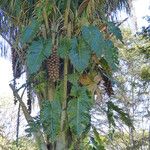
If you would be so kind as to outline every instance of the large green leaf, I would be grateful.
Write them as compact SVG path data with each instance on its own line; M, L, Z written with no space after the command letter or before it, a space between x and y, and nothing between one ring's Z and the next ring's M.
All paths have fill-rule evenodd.
M46 58L50 56L51 52L51 41L50 39L46 40L41 39L37 41L33 41L31 45L29 47L27 57L27 67L30 74L36 73L40 68L42 63Z
M105 48L103 53L104 55L103 56L107 62L109 66L110 66L112 70L115 70L113 71L117 70L118 66L118 62L119 64L118 59L118 49L114 46L113 42L109 40L105 40Z
M71 73L73 74L69 74L68 77L68 81L73 84L76 85L78 82L80 76L79 73Z
M121 31L118 26L115 26L117 25L113 22L109 22L107 23L108 27L108 30L111 34L112 32L114 36L115 35L117 39L119 39L121 42L123 38L122 35Z
M97 27L93 26L88 26L90 27L84 26L82 29L82 36L83 38L90 47L93 53L94 52L99 58L104 57L104 59L105 59L112 70L116 70L117 69L118 59L118 55L117 48L115 48L113 42L108 39L104 39L102 34Z
M105 47L105 42L102 34L97 27L93 26L88 26L90 27L84 26L82 29L82 36L84 39L88 44L91 48L91 50L95 53L96 53L97 56L101 57L103 53L104 45Z
M71 62L77 71L81 72L85 70L89 63L90 57L90 51L88 47L84 41L80 38L78 41L77 38L73 38L72 41L71 47L72 45L69 55L69 59L70 57Z
M63 38L62 40L61 38L60 44L58 48L58 53L61 58L64 58L68 56L69 55L69 51L71 48L71 40L67 38Z
M81 136L81 134L86 132L89 131L89 127L91 122L90 114L90 110L92 105L92 101L90 97L89 97L87 92L85 88L76 86L73 86L71 93L74 98L70 100L70 102L68 104L68 110L67 108L68 115L68 119L69 125L72 131L77 137Z
M55 101L44 101L40 114L40 116L41 122L44 128L44 132L49 136L50 140L54 142L56 139L60 131L60 127L61 111L61 105L59 101L57 100L53 100Z
M30 42L31 42L31 41L35 36L39 30L39 28L41 24L40 22L34 19L33 19L31 23L27 26L26 27L23 31L21 37L21 43L24 44Z

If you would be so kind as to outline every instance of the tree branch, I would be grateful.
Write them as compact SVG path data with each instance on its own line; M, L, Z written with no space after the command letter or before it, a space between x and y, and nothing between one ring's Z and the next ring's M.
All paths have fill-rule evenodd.
M13 92L15 97L17 98L19 102L25 117L27 122L28 122L29 126L32 121L34 124L34 121L30 114L29 114L28 110L26 106L22 100L22 96L21 98L20 96L15 88L12 84L9 84L9 85ZM41 150L47 150L47 146L46 146L44 138L41 131L39 130L35 131L37 132L33 132L33 134L37 142L38 143Z

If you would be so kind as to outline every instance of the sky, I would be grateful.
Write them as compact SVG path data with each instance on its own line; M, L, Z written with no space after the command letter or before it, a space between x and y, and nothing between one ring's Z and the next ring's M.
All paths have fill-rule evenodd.
M133 0L133 6L134 10L132 10L132 13L134 13L136 17L138 30L139 32L143 26L148 26L148 22L142 17L144 17L148 15L150 15L150 0ZM123 20L126 18L128 18L127 21L125 21L123 25L126 27L130 27L134 33L135 32L137 31L134 31L135 29L134 23L133 22L129 16L127 16L126 12L122 11L118 13L118 15L120 18L118 19Z
M7 58L7 59L0 57L0 97L6 95L12 95L12 93L9 87L9 82L13 79L12 75L11 64L10 59ZM147 22L141 17L148 15L150 15L150 9L148 9L150 6L150 0L134 0L134 7L137 19L138 26L139 28L145 25L147 25ZM122 17L126 17L126 15L122 13L121 16ZM129 23L129 21L126 22ZM1 37L0 40L2 40Z
M8 58L0 57L0 97L2 97L8 95L8 96L12 95L12 93L9 86L9 81L13 80L12 79L12 67L11 62L9 58L11 57L9 56Z
M135 12L137 17L138 23L138 27L145 26L143 25L148 25L147 21L143 19L142 20L143 16L150 15L150 0L134 0L134 2Z

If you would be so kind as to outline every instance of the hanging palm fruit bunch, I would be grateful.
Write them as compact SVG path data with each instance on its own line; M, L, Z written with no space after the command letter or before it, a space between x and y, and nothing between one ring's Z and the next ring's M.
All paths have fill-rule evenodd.
M48 72L49 80L54 82L58 80L59 78L59 60L60 62L59 57L57 54L57 47L53 47L52 49L52 53L48 59L47 62L47 66Z
M11 53L12 60L12 64L13 78L13 84L16 89L16 79L20 78L21 74L22 68L19 58L19 57L16 51L14 51L16 50L12 48ZM17 101L15 95L14 98L14 103L16 104Z

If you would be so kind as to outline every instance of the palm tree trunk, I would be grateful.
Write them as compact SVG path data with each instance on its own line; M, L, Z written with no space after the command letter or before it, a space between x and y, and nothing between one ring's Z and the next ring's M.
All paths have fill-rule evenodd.
M67 56L64 60L64 88L63 86L64 90L64 93L62 105L61 123L61 135L58 140L56 146L56 150L65 150L69 148L69 143L70 145L72 144L68 142L70 141L71 143L71 132L69 132L69 128L65 125L67 125L67 85L68 87L67 82L69 81L67 81L68 68L69 62L68 64L68 60ZM69 13L70 9L70 6L71 0L68 0L67 2L66 11L65 9L65 14L64 25L67 33L67 37L70 38L71 38L71 34L70 29L71 31L71 25L68 20Z

